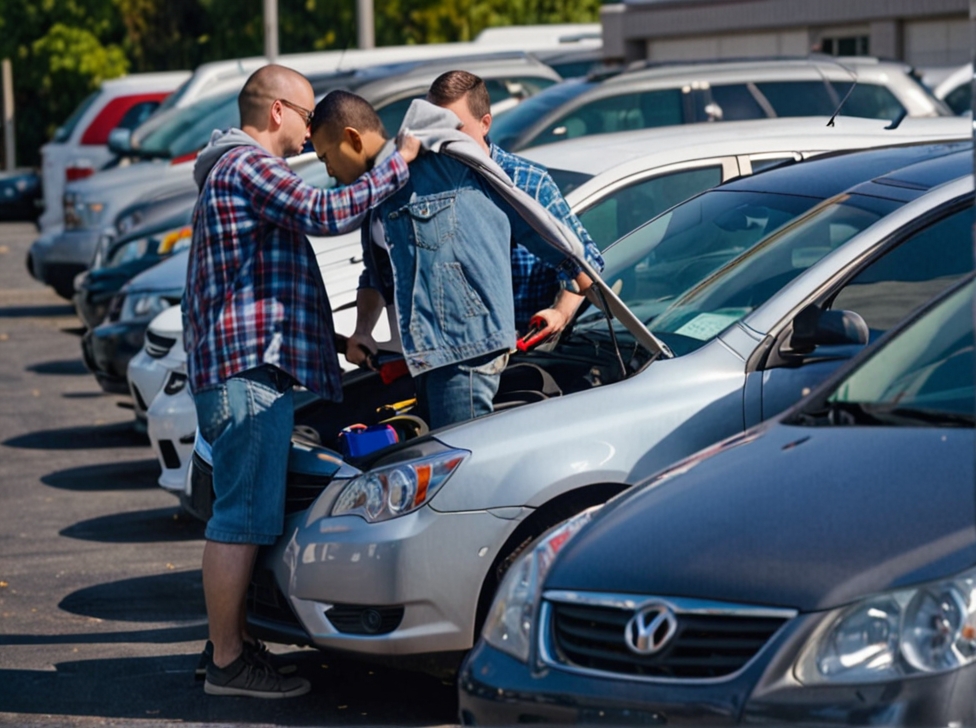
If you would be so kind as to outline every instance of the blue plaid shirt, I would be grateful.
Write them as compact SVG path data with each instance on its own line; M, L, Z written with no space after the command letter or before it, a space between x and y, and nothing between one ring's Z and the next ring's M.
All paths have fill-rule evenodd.
M511 254L516 329L525 333L532 316L541 310L550 308L564 284L577 276L581 270L562 267L558 270L534 255L515 239L513 243ZM599 271L603 270L604 262L599 250L577 217L571 210L554 181L546 169L492 144L490 150L492 158L512 180L516 186L531 195L570 229L574 231L584 245L587 262ZM526 234L536 234L529 229Z
M307 185L283 160L256 146L246 145L231 149L216 162L202 188L194 212L184 308L184 337L190 386L193 391L220 384L236 374L263 364L274 364L312 391L330 400L341 400L342 392L330 306L314 253L305 235L336 235L357 229L368 210L403 186L410 172L398 152L350 186L328 191Z

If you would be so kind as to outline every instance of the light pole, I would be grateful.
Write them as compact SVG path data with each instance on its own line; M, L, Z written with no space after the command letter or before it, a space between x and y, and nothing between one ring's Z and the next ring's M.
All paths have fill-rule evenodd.
M359 49L371 49L375 47L374 15L373 0L357 0L357 44Z
M271 62L275 62L279 54L278 35L278 11L277 0L264 0L264 55Z

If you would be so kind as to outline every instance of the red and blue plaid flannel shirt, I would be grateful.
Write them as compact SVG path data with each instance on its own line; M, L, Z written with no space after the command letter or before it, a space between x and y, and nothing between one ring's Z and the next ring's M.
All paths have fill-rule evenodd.
M184 300L184 338L190 387L195 391L222 383L237 373L265 364L277 366L307 388L328 399L341 400L341 375L335 350L331 310L316 259L306 235L336 235L357 229L369 209L402 187L410 172L398 152L350 186L328 191L307 185L283 160L256 146L234 147L217 161L203 186L194 211L193 230Z

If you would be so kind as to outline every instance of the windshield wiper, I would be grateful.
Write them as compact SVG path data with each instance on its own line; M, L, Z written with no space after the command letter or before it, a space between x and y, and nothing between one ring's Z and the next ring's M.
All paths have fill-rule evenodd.
M920 408L902 407L898 405L835 401L825 403L822 409L801 413L797 419L799 424L810 425L844 426L859 425L889 426L935 425L949 427L973 427L976 423L976 417L972 414Z
M896 405L870 405L866 404L861 406L873 416L885 424L900 425L923 424L930 424L953 427L973 427L976 422L976 415L969 413L964 413L941 410L900 406Z

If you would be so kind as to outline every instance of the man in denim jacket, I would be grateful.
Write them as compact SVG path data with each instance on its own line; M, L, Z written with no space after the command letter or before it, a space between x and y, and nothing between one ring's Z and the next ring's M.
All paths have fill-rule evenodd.
M456 130L461 123L453 113L416 100L406 118L423 126L409 131L423 141L426 133L429 149L439 149L440 139L468 147L462 154L424 154L412 165L409 183L375 210L363 228L365 270L359 284L357 329L347 348L347 358L355 363L366 354L356 347L375 348L370 333L386 303L394 303L403 352L432 429L492 412L492 399L516 337L511 276L510 245L512 230L529 225L506 195L512 182L469 138ZM354 179L392 151L381 122L366 101L348 92L333 91L318 104L312 126L312 142L333 176L343 184ZM550 248L543 252L556 267L567 262L565 254ZM580 253L581 245L570 232L559 231L574 240Z

